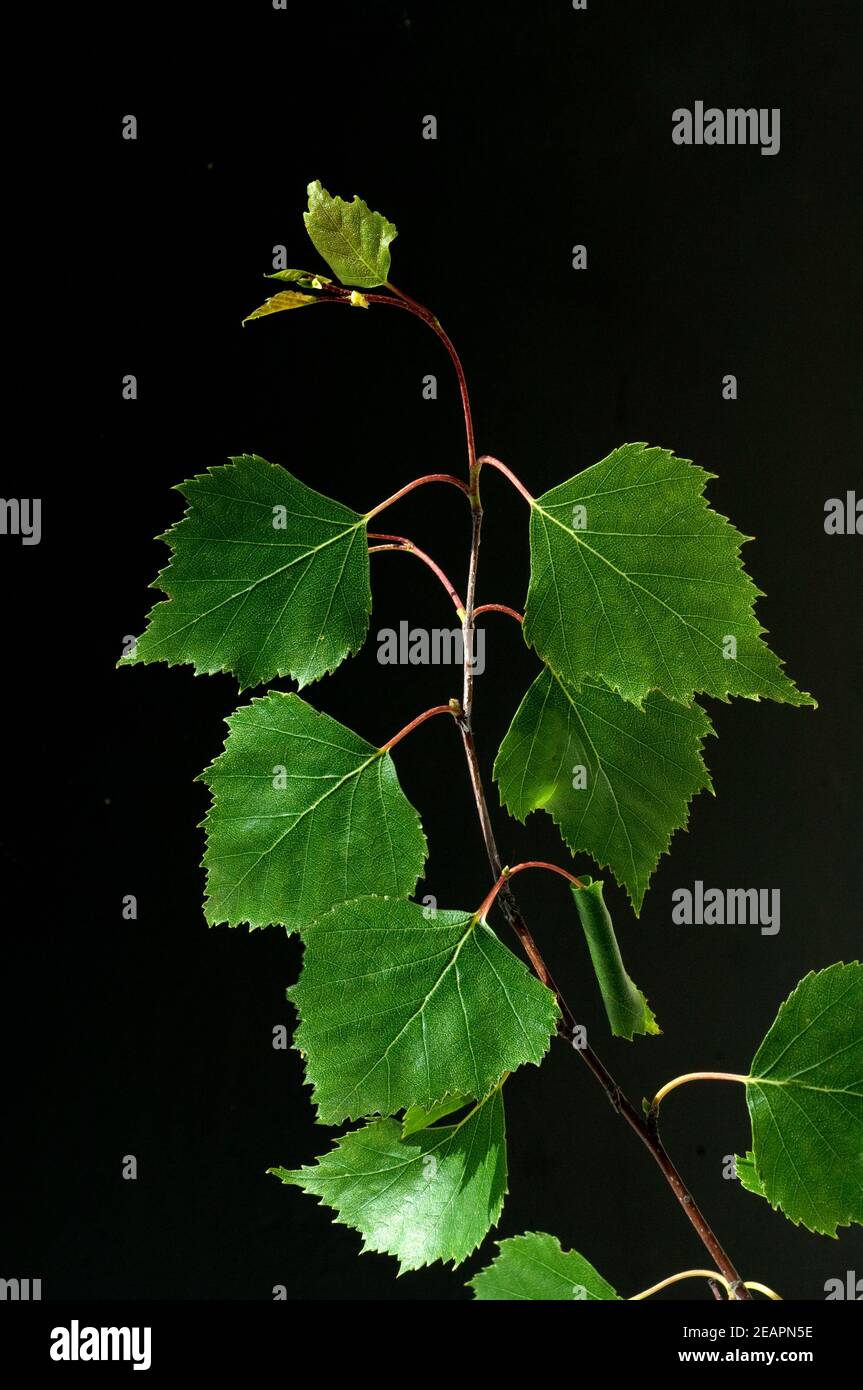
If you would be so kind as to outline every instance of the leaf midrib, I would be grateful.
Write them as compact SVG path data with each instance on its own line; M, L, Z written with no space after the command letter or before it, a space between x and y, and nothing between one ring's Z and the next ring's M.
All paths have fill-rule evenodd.
M330 796L353 777L358 778L375 760L384 756L383 750L374 750L371 756L357 767L348 771L331 787L326 790L317 800L297 814L293 824L286 828L278 838L260 854L258 858L231 887L227 894L221 896L219 900L222 904L233 896L248 876L268 856L274 854L284 839L294 831L307 815L313 812ZM246 819L256 819L253 814ZM219 820L216 814L213 821ZM210 782L211 787L215 784Z
M384 1051L374 1062L362 1078L333 1105L343 1108L382 1063L386 1062L392 1049L418 1017L424 1017L426 1008L450 969L457 965L458 958L464 945L476 925L476 919L470 916L467 920L467 927L457 943L452 954L431 988L414 1011L391 1040ZM432 1104L443 1097L433 1097L428 1104ZM478 1081L478 1076L474 1058L474 1070ZM469 1035L470 1030L466 1020L466 1027Z
M318 209L322 216L331 226L335 237L348 251L351 257L374 276L379 276L379 268L366 260L361 239L359 244L360 250L350 241L343 230L344 222L344 216L340 222L335 220L330 211L330 207L319 199ZM341 200L347 210L356 207L356 211L361 214L361 209L356 205L357 199L351 203ZM369 209L371 217L375 215ZM377 284L383 283L378 279Z
M152 644L154 648L171 640L187 629L196 625L226 605L252 592L262 584L266 583L287 571L295 565L307 560L312 561L319 552L354 532L365 524L365 518L360 518L358 521L317 546L311 548L268 574L261 576L243 589L239 589L209 609L195 615L187 622ZM249 547L255 548L255 542L249 541ZM170 580L170 575L166 573L166 580Z
M657 594L642 585L629 574L621 570L607 557L581 539L576 531L567 526L533 499L531 505L534 510L553 523L580 546L598 558L610 569L634 589L638 589L663 607L688 630L695 633L717 651L722 651L721 643L717 642L679 613ZM781 685L761 670L757 670L737 657L739 666L757 678L781 689ZM606 621L617 645L616 633L613 626L605 613L604 605L600 601ZM654 636L654 640L664 662L665 660L661 645ZM626 670L626 661L621 654L622 664Z
M854 1098L863 1100L863 1091L850 1090L846 1087L837 1087L819 1086L800 1082L793 1078L785 1080L772 1080L768 1078L748 1076L745 1085L772 1086L789 1089L797 1089L821 1093L829 1095L848 1095Z

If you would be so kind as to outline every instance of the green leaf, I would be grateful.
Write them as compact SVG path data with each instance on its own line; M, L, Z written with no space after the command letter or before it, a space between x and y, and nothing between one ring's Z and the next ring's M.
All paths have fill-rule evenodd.
M317 302L316 296L304 294L294 291L282 291L270 297L261 305L243 319L243 324L282 311L293 309Z
M387 284L390 267L389 245L397 236L397 228L380 214L370 210L362 199L357 196L349 203L339 197L332 197L317 180L308 185L309 211L303 215L307 230L316 249L344 285L370 289Z
M606 1301L620 1300L620 1296L584 1257L574 1251L563 1251L557 1238L544 1233L530 1233L498 1242L499 1253L490 1265L478 1273L468 1284L477 1300Z
M752 1150L738 1170L743 1185L763 1196L794 1223L834 1237L839 1226L863 1223L863 968L859 962L839 963L805 977L781 1006L775 1020L755 1056L745 1086L752 1127Z
M630 1041L635 1034L656 1035L661 1031L645 997L628 975L624 967L612 922L603 898L603 883L586 877L581 888L574 884L570 885L578 914L586 937L594 969L600 988L612 1034Z
M190 504L183 518L161 536L174 551L170 562L152 584L170 596L151 610L148 627L122 665L160 661L193 664L196 673L234 672L242 689L289 674L302 687L336 668L347 655L355 653L365 640L371 608L366 518L305 486L285 470L255 455L242 455L177 487Z
M424 867L427 845L417 814L400 788L392 758L325 714L317 712L295 694L273 692L242 707L228 718L229 733L224 750L199 777L210 787L214 802L204 822L208 840L203 866L207 869L206 920L213 925L247 923L254 928L278 923L290 931L301 930L343 898L372 893L406 895L413 891Z
M336 1223L357 1229L364 1238L363 1249L396 1255L404 1272L441 1260L461 1264L472 1252L499 1218L507 1188L504 1109L500 1089L496 1089L457 1125L421 1130L402 1140L398 1123L389 1119L379 1120L344 1136L314 1167L268 1170L286 1182L317 1196L337 1212Z
M457 1112L474 1103L474 1097L457 1095L447 1097L429 1109L414 1104L406 1110L401 1127L401 1137L405 1138L422 1129L429 1128L439 1120Z
M586 679L578 690L545 668L527 691L499 750L494 770L503 805L520 821L539 808L551 815L571 853L588 852L600 866L610 868L618 882L626 888L637 915L660 856L667 851L674 831L688 823L688 802L701 789L713 790L702 756L703 742L714 730L700 706L684 707L655 692L646 697L643 711L619 697L605 685Z
M367 897L339 904L304 931L305 951L301 980L287 993L301 1015L294 1046L305 1056L307 1080L312 1084L320 1121L328 1124L378 1113L388 1115L415 1104L429 1110L447 1096L483 1096L509 1071L526 1062L540 1064L559 1016L555 998L497 938L490 928L466 912L437 910L434 920L426 920L422 906L393 898Z
M756 1171L753 1151L748 1151L745 1157L736 1156L735 1161L736 1174L742 1186L755 1194L765 1198L765 1192Z
M599 679L640 707L653 688L687 705L699 691L725 699L732 695L814 705L812 697L798 691L764 641L753 607L760 593L744 571L739 552L745 538L726 519L710 509L702 493L710 474L665 450L637 443L623 445L603 460L531 502L531 575L523 628L525 640L557 674L577 689L585 679Z
M324 285L333 283L330 278L319 273L295 269L287 269L267 274L267 278L292 283L298 283L304 288L319 288Z

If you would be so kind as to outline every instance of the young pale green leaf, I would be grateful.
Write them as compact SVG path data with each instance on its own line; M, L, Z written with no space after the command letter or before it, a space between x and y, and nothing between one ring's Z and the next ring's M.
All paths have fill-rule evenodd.
M500 748L494 770L503 805L520 821L539 808L551 815L570 851L589 853L601 867L608 867L626 890L638 915L651 877L675 830L687 824L689 800L701 789L713 790L701 753L704 740L714 732L707 716L697 704L682 707L656 692L647 695L642 711L600 683L586 679L577 690L546 667L526 693Z
M305 294L295 291L282 291L270 297L261 305L244 318L242 322L246 323L276 313L301 307L317 302L316 296Z
M651 689L688 705L698 691L725 699L732 695L814 705L812 697L798 691L764 641L753 607L760 593L744 571L739 552L745 538L726 519L710 509L702 491L711 475L666 450L635 443L623 445L603 460L531 502L531 575L523 628L525 640L561 678L577 689L585 679L599 679L640 707Z
M336 668L347 655L355 653L365 640L371 608L366 518L305 486L282 468L254 455L243 455L178 486L190 504L183 518L161 537L172 546L173 558L152 584L170 596L153 607L146 630L120 665L161 661L193 664L196 673L234 672L242 689L289 674L302 687Z
M269 278L290 283L298 283L304 288L318 288L333 282L330 278L322 274L298 269L286 269L267 274Z
M584 886L570 885L580 921L584 931L612 1034L630 1041L635 1034L656 1035L661 1031L643 993L637 988L625 970L612 922L603 898L603 883L586 877L582 880Z
M350 203L338 197L332 197L317 180L308 185L309 211L303 215L307 231L316 249L344 285L370 289L387 284L390 266L390 244L397 236L397 228L380 214L370 210L362 199L356 196Z
M835 1236L839 1226L863 1223L863 965L838 963L805 977L781 1006L775 1020L755 1056L745 1088L752 1126L753 1152L737 1164L742 1185L764 1197L792 1221L816 1232Z
M449 1116L473 1104L475 1099L471 1096L450 1095L428 1110L416 1104L408 1107L402 1120L401 1133L403 1139L420 1130L429 1128L439 1120Z
M212 791L213 805L206 818L207 921L213 925L281 926L298 932L342 899L368 893L411 894L423 870L427 847L418 816L400 788L392 758L325 714L317 712L295 694L272 692L230 715L225 749L199 777Z
M305 951L300 982L287 992L301 1015L294 1046L303 1054L320 1121L329 1124L374 1114L389 1115L414 1104L429 1110L447 1096L484 1096L505 1073L527 1062L540 1064L559 1016L554 997L498 939L489 927L466 912L438 910L431 921L417 903L377 896L340 903L304 931Z
M305 1166L298 1170L270 1169L280 1179L318 1197L337 1212L336 1222L358 1230L364 1238L363 1249L392 1254L399 1259L402 1271L416 1269L438 1260L460 1264L472 1253L499 1218L507 1188L504 1108L499 1087L457 1125L424 1129L402 1139L398 1123L389 1119L378 1120L344 1136L331 1152L321 1157L315 1167Z
M468 1284L477 1300L606 1301L620 1301L620 1296L584 1257L574 1251L563 1251L557 1238L544 1233L530 1233L498 1242L499 1253L490 1265L478 1273Z

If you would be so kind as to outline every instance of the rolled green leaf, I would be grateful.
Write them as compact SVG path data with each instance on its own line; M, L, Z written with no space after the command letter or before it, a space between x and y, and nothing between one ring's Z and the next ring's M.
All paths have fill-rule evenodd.
M631 1041L635 1034L656 1035L661 1031L644 995L636 986L625 970L611 919L603 898L603 882L585 877L582 888L571 884L574 901L585 935L612 1033Z

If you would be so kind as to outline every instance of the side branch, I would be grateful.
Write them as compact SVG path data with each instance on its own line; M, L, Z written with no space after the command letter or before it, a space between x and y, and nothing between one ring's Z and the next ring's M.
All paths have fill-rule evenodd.
M511 868L504 866L497 881L476 913L474 917L484 921L488 912L505 883L517 874L525 870L534 868L547 870L562 876L577 887L581 888L585 886L581 880L561 867L544 861L525 861Z
M525 486L509 468L491 455L483 455L477 461L477 467L480 468L485 465L495 468L505 476L526 500L530 505L535 499Z
M418 487L435 482L447 483L453 485L469 496L469 487L463 480L449 474L437 473L416 478L376 506L365 514L365 519L370 520Z
M494 603L489 603L478 606L474 610L474 618L485 612L501 612L511 617L519 623L523 623L523 615L516 610L506 605Z
M425 552L405 537L383 533L369 533L369 540L377 540L388 543L369 547L369 554L391 551L413 554L430 568L440 581L454 604L459 619L463 620L465 611L463 602L448 577L438 564Z
M479 475L477 471L471 478L472 497L472 530L466 605L463 620L463 645L464 659L461 727L470 732L473 703L474 666L472 658L474 652L475 604L479 551L483 514L479 493Z
M685 1279L704 1278L708 1280L714 1292L714 1296L722 1297L721 1290L716 1289L719 1284L725 1287L726 1291L731 1295L730 1287L727 1280L718 1276L712 1271L697 1269L690 1269L670 1276L649 1288L631 1297L628 1301L641 1301L666 1288ZM747 1281L744 1287L762 1292L765 1296L775 1301L782 1301L779 1295L765 1286L754 1281Z
M666 1083L655 1095L649 1108L648 1117L648 1124L655 1128L660 1104L667 1094L682 1085L695 1081L710 1080L736 1082L746 1084L750 1077L738 1074L710 1071L702 1071L683 1074Z
M451 704L434 706L417 716L387 741L378 751L382 754L389 751L416 728L434 716L441 714L457 715L457 701Z
M436 317L431 311L388 283L386 287L392 291L392 295L370 293L363 296L368 303L388 305L407 311L428 325L444 345L455 369L463 411L467 444L469 470L472 478L477 469L473 423L466 378L459 356L451 340Z

